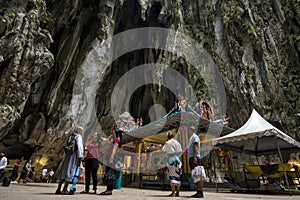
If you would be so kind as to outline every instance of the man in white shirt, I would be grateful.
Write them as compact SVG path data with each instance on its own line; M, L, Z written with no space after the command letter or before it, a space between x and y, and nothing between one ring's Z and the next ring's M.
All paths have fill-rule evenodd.
M79 163L83 160L84 156L83 154L84 150L82 139L84 134L84 130L82 127L78 127L76 132L73 134L75 134L76 146L75 151L70 154L66 152L65 151L63 163L59 174L59 182L58 187L55 193L56 194L68 195L69 194L74 194L75 190L71 192L67 191L69 183L72 183L76 170L79 165ZM64 183L64 186L62 191L61 188Z
M4 153L1 152L0 155L0 182L2 182L5 174L6 174L5 167L6 169L7 163L7 158L6 158Z

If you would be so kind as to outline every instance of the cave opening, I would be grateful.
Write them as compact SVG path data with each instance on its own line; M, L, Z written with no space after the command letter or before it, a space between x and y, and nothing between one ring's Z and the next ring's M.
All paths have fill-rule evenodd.
M157 120L161 118L166 114L170 112L174 106L175 101L179 101L178 100L171 90L166 87L162 85L159 91L158 88L158 84L148 84L140 87L136 90L130 98L130 107L129 111L135 119L139 118L143 118L143 124L147 124L152 121Z

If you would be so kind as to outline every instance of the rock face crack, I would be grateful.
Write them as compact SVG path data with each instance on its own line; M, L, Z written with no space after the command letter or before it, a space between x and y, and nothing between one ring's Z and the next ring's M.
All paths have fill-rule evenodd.
M1 68L5 68L1 74L0 85L0 108L1 112L0 125L0 140L4 138L16 120L20 119L27 101L30 95L32 84L39 78L48 72L54 64L54 56L49 50L49 45L53 42L52 37L49 31L40 27L40 21L45 13L45 3L31 1L31 6L25 4L25 3L17 5L8 5L7 9L3 9L4 15L2 18L1 22L4 27L1 31L0 35L4 35L0 39L0 59ZM26 5L28 9L23 9Z

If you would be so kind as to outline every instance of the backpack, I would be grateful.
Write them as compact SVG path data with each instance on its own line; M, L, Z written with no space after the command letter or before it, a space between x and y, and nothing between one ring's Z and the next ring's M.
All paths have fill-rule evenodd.
M76 148L76 138L75 140L76 134L74 133L70 135L65 146L64 145L64 149L65 153L69 154L73 154L75 152Z

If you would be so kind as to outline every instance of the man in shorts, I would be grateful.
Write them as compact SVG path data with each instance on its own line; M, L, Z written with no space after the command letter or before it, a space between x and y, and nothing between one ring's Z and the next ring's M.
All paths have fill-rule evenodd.
M188 148L188 153L190 170L193 170L195 167L200 166L201 166L200 145L200 139L197 133L197 129L193 126L191 126L190 129L191 133L192 131L192 135L190 138ZM197 198L202 198L204 197L203 192L203 180L201 180L195 183L197 192L193 195L190 197Z

